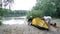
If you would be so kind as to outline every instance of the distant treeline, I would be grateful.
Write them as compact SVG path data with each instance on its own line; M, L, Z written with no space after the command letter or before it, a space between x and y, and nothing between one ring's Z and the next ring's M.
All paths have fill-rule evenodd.
M8 9L4 9L0 8L0 16L3 17L14 17L25 16L26 15L28 11L26 10L15 10L13 11Z

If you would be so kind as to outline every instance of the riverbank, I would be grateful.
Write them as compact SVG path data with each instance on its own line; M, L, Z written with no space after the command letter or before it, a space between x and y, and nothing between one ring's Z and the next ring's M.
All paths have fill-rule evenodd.
M60 30L59 32L57 31L55 30L57 29L52 28L51 30L53 31L46 31L40 30L32 26L26 25L28 24L20 24L8 25L10 24L6 25L4 25L4 24L0 26L0 34L60 34ZM55 21L60 27L60 19L55 20L57 19L51 21L54 23ZM25 23L26 23L26 22L25 21Z

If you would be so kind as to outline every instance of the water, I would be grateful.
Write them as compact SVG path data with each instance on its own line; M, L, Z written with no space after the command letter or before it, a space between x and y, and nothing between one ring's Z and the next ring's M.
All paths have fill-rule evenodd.
M16 33L16 32L14 32L14 31L18 31L19 32L21 28L21 30L24 30L25 29L25 31L24 31L25 33L33 33L34 34L36 33L36 34L60 34L60 30L58 32L57 31L55 31L55 29L51 28L52 31L44 31L43 30L41 31L41 30L36 29L35 27L32 27L32 26L26 26L26 25L23 25L23 26L21 25L22 27L20 27L20 25L17 26L16 30L15 30L15 27L14 26L16 26L16 25L13 26L14 29L14 31L12 30L13 32ZM25 24L26 23L25 21L26 21L25 17L23 17L21 18L21 17L10 17L3 20L3 24L9 24L9 25L13 25L13 24ZM34 33L34 32L36 32ZM5 28L5 27L4 28ZM19 31L18 31L19 30ZM21 31L22 32L22 31ZM20 33L21 34L21 33Z
M21 17L11 17L3 19L3 24L7 24L11 25L16 24L24 24L25 22L25 16Z

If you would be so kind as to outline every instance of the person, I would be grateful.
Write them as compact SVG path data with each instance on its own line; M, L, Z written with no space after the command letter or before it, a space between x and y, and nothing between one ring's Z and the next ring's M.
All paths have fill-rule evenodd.
M50 24L52 19L51 16L44 16L43 18L48 25L49 22Z
M43 18L50 29L50 25L56 28L60 28L59 25L58 27L56 23L51 23L52 17L50 16L44 16Z
M31 23L33 19L33 17L31 15L30 18L29 17L28 21L29 22L28 25L31 25Z
M50 26L52 18L51 16L44 16L43 18L50 29Z

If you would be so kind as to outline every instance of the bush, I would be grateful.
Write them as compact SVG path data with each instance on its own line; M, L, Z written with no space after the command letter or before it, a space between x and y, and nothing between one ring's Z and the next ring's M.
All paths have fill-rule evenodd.
M43 11L39 10L32 10L34 11L30 11L27 15L27 17L28 19L31 15L34 19L36 17L40 17L40 18L44 16L44 15Z
M2 25L2 22L0 20L0 25Z

